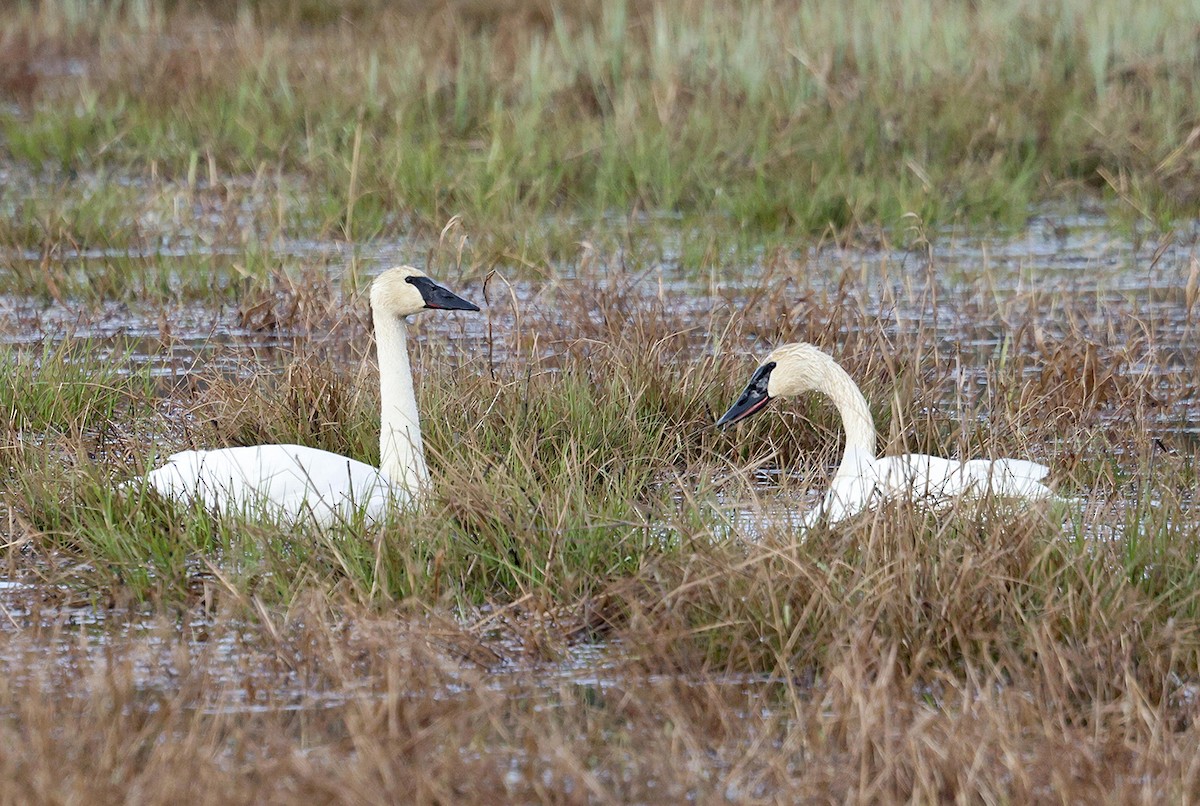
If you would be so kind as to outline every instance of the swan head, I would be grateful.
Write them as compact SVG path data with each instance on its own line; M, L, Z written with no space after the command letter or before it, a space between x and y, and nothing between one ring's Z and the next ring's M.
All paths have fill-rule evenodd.
M806 343L793 343L779 347L769 354L755 371L739 398L715 424L721 427L728 426L761 411L773 398L795 396L810 391L821 389L836 365L832 357L813 345Z
M377 314L386 313L399 317L405 316L429 309L480 311L479 307L463 299L435 282L418 269L410 266L400 266L389 269L378 276L371 285L370 298L373 311Z

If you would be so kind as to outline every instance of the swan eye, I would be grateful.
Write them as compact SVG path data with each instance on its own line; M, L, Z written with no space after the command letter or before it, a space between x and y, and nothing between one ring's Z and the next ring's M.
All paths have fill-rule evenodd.
M404 279L416 288L421 295L426 308L442 310L458 310L479 311L479 307L465 300L424 276L409 276Z
M717 426L727 426L747 417L763 408L770 400L768 388L771 372L776 366L776 362L768 362L757 369L743 392L736 402L717 422Z
M749 383L745 394L753 393L764 397L768 395L768 389L771 373L776 368L776 362L768 362L758 368L752 377Z

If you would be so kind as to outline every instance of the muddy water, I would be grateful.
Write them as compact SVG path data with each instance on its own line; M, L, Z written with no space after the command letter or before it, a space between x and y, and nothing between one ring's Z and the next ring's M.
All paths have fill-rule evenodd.
M847 272L859 275L880 320L899 330L920 325L966 354L988 357L1002 346L993 321L979 321L980 308L1011 307L1015 315L1050 293L1072 303L1072 311L1091 311L1092 319L1068 323L1104 332L1111 324L1107 316L1135 316L1151 327L1159 348L1176 357L1179 366L1192 363L1186 349L1195 338L1186 284L1196 270L1198 225L1168 237L1137 237L1098 214L1034 215L1021 231L980 236L948 229L933 234L931 247L916 238L908 248L815 247L797 255L804 277L794 278L798 293L844 282ZM64 303L0 293L0 342L28 343L69 333L78 338L172 340L185 354L228 345L256 348L281 345L298 335L285 329L264 332L240 323L236 304L226 300L206 308L202 302L139 305L123 303ZM597 284L618 284L647 300L685 306L697 314L745 302L738 289L764 268L755 261L718 277L681 270L670 247L658 249L665 258L633 275L599 269ZM422 263L412 243L402 240L359 245L352 250L343 244L290 239L273 244L270 255L282 265L321 266L336 285L352 263L365 268L365 276L399 262ZM514 323L512 304L535 307L554 303L553 285L572 281L576 267L564 267L558 281L535 282L498 275L484 288L479 280L456 284L464 293L490 302L487 322L501 329ZM194 239L168 248L90 251L86 256L93 262L107 259L226 256L210 269L232 272L228 265L245 247L209 245ZM485 319L432 318L420 323L428 332L482 339ZM1047 305L1040 324L1050 336L1066 325L1060 310ZM55 255L68 272L87 273L79 254ZM41 262L41 254L6 255L10 264ZM139 357L151 363L171 360L152 349ZM347 303L363 306L361 293Z
M51 686L61 696L89 696L91 685L106 683L117 670L138 690L149 693L178 691L180 680L192 674L203 680L200 701L193 706L202 711L229 713L314 710L338 707L354 700L383 698L384 694L372 688L382 681L362 679L360 689L327 679L294 658L307 651L286 624L278 627L282 637L273 636L258 625L213 621L195 608L179 618L140 615L135 611L97 607L68 590L0 580L0 676L11 686ZM356 633L378 653L401 651L414 636L436 654L457 657L440 668L439 688L428 695L452 699L484 689L500 693L523 691L522 697L535 698L533 708L554 708L562 691L578 688L600 692L618 685L623 678L620 647L610 643L563 645L553 658L539 657L512 639L495 639L473 657L458 650L443 624L399 616L393 623L367 614L367 627L346 626L352 643ZM768 678L755 675L728 676L728 685L749 688L771 684ZM474 613L471 622L487 621L484 615Z

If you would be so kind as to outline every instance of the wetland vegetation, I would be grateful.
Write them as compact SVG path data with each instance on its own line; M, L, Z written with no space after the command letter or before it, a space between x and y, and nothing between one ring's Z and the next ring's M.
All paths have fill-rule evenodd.
M0 13L0 511L6 573L0 587L0 791L2 801L421 802L1184 801L1200 793L1200 520L1197 516L1200 139L1200 11L1180 0L1145 9L1123 2L680 3L539 2L158 3L9 4ZM160 499L131 481L178 448L298 441L378 465L378 388L365 286L398 262L416 264L485 310L414 321L410 343L434 488L428 505L378 524L319 532L208 514ZM836 412L806 398L724 433L711 428L769 346L799 339L831 351L864 388L885 448L953 456L1023 456L1049 464L1060 506L927 512L897 504L833 528L797 529L839 454Z

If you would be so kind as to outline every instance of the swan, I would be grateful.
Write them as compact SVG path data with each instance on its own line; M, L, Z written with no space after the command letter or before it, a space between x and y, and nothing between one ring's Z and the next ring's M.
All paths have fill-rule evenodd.
M888 500L905 499L938 507L958 497L976 498L988 494L1011 499L1054 499L1054 493L1041 482L1050 468L1031 461L1010 458L960 461L922 454L876 457L876 430L866 399L847 372L828 354L809 343L792 343L775 348L755 371L742 394L715 424L723 429L762 410L774 398L795 396L812 390L828 395L838 410L846 433L843 457L828 490L819 505L803 516L802 525L807 529L824 519L831 525Z
M477 306L459 297L411 266L398 266L381 273L371 284L370 297L380 375L381 408L380 429L381 469L336 453L300 445L279 444L182 451L169 456L165 464L146 475L145 482L162 496L190 503L198 501L211 513L231 512L272 516L287 522L311 520L321 527L345 522L360 511L369 523L380 520L391 504L411 502L428 486L429 476L425 459L408 353L405 317L426 309L480 311Z

